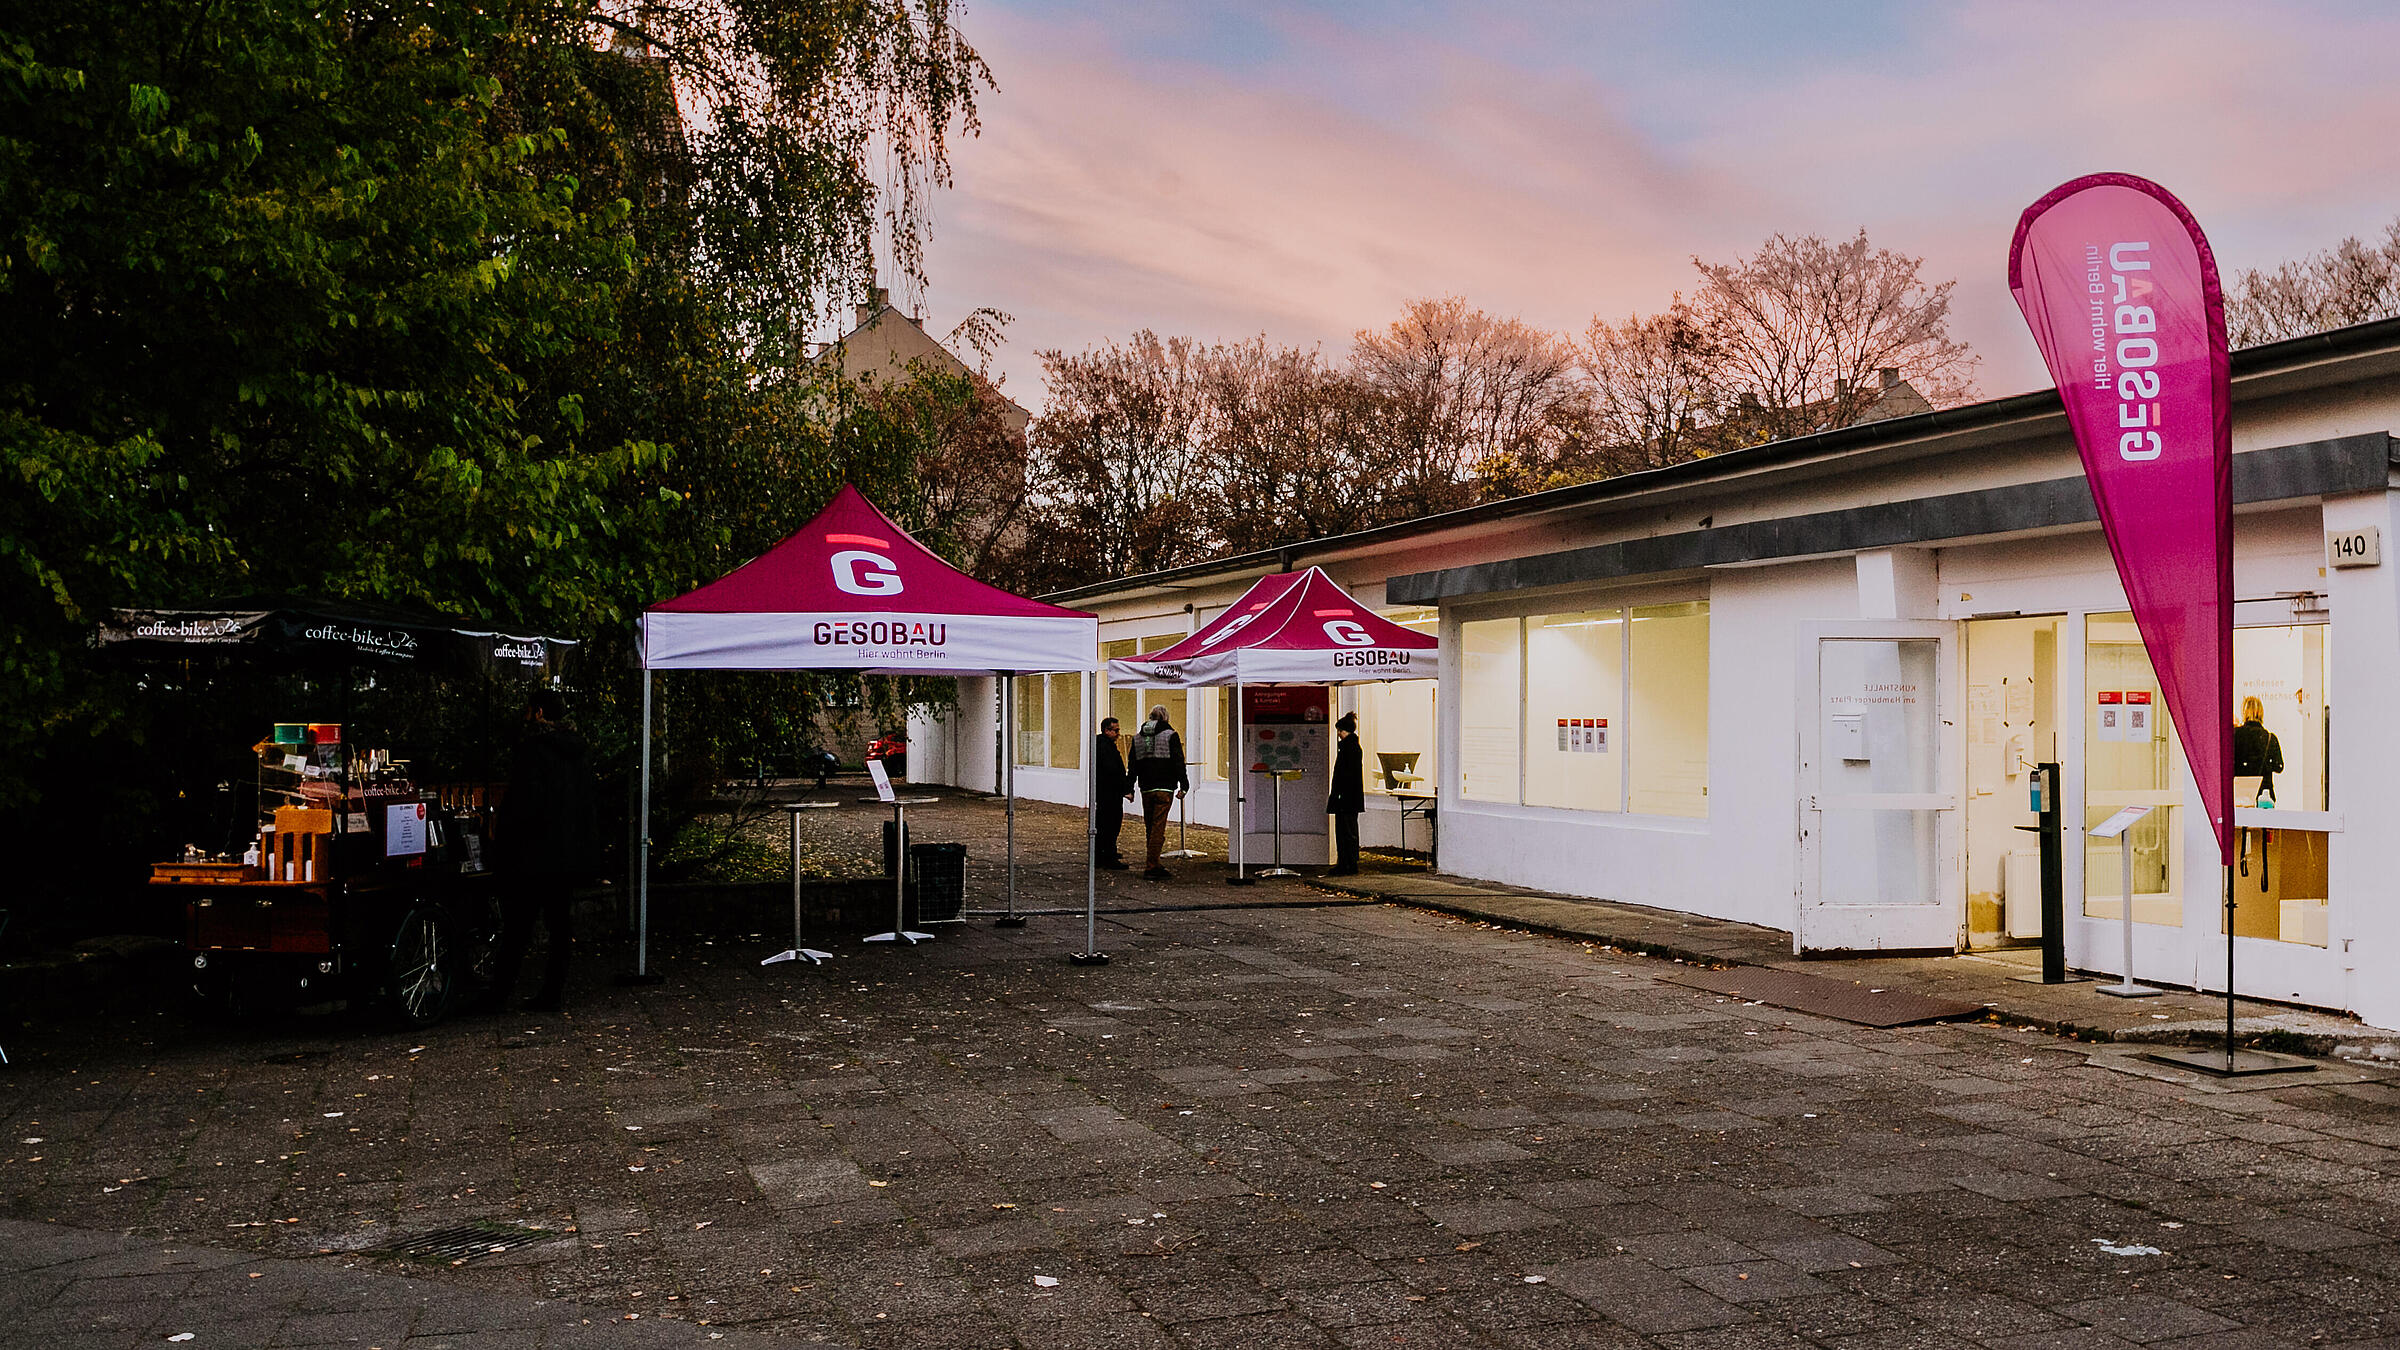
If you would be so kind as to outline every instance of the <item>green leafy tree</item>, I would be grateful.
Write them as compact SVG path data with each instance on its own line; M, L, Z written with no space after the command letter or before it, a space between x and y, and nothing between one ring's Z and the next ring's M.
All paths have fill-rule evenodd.
M904 487L920 443L882 418L826 427L793 354L794 335L853 289L880 250L917 286L926 203L989 75L940 0L716 0L599 7L567 0L312 5L290 0L23 0L0 16L0 805L54 803L88 785L89 745L147 735L145 701L87 649L90 625L108 607L272 590L411 604L592 638L590 718L613 740L630 616L763 550L851 475L872 493Z

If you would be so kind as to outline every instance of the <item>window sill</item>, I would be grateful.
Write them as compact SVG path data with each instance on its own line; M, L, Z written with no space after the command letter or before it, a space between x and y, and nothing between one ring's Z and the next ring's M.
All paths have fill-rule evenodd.
M1708 833L1712 825L1708 817L1671 816L1609 811L1596 811L1481 800L1460 796L1445 800L1442 808L1447 814L1488 816L1492 818L1591 825L1609 829L1637 829L1662 833L1701 834Z

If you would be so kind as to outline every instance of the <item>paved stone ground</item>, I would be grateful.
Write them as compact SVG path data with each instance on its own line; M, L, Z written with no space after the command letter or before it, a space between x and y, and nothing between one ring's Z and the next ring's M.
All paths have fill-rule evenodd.
M849 948L826 969L755 966L772 944L657 927L658 987L614 988L622 947L589 951L569 1013L460 1021L408 1038L307 1018L215 1031L155 1013L64 1022L9 1047L18 1064L0 1075L0 1212L20 1222L0 1229L0 1344L141 1345L190 1329L194 1345L719 1344L744 1337L856 1346L2058 1347L2400 1347L2400 1086L2356 1067L2229 1089L2039 1032L1977 1024L1872 1032L1658 982L1671 962L1394 906L1282 909L1194 876L1158 887L1110 874L1125 908L1239 898L1239 908L1118 914L1101 929L1108 967L1069 966L1081 924L957 928L917 949ZM376 1256L399 1238L476 1221L540 1225L556 1237L458 1265ZM1058 862L1029 888L1044 905L1080 892L1080 875Z

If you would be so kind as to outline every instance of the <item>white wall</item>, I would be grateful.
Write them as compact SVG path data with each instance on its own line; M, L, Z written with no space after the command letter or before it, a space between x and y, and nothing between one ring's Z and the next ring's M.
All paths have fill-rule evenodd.
M1697 820L1527 807L1463 799L1454 768L1444 768L1440 824L1443 870L1568 894L1669 908L1788 930L1795 920L1796 624L1800 619L1855 617L1858 593L1855 566L1848 558L1710 572L1709 817ZM1457 764L1459 698L1454 663L1446 663L1440 704L1445 765ZM1612 592L1593 590L1548 595L1538 607L1554 613L1609 601ZM1442 641L1454 650L1460 613L1490 618L1488 611L1445 611Z
M2347 824L2330 855L2329 957L2344 983L2346 1005L2374 1026L2400 1028L2400 904L2394 904L2395 877L2400 877L2400 833L2389 826L2400 817L2400 775L2393 766L2400 747L2400 703L2391 692L2400 672L2400 496L2385 492L2328 499L2322 509L2328 531L2373 526L2381 530L2386 561L2374 568L2329 569L2326 583L2334 628L2330 684L2335 700L2329 805Z
M936 719L914 714L908 723L912 780L989 792L999 790L996 773L997 733L997 685L990 677L964 677L956 680L957 692L954 710Z

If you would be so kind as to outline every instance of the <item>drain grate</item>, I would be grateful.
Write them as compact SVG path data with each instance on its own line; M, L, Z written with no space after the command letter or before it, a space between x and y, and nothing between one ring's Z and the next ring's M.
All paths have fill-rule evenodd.
M480 1258L542 1243L565 1236L560 1231L492 1221L481 1221L406 1238L378 1249L377 1254L407 1259L461 1265Z

